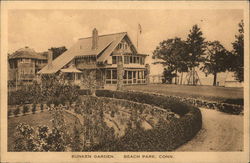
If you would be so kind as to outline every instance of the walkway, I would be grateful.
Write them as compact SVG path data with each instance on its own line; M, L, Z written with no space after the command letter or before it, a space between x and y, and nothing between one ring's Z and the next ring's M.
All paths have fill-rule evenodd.
M243 149L243 131L244 131L243 127L244 119L242 115L232 115L213 110L201 108L203 122L203 126L202 128L196 136L190 141L178 148L176 151L201 151L199 152L205 151L203 152L210 151L242 151Z

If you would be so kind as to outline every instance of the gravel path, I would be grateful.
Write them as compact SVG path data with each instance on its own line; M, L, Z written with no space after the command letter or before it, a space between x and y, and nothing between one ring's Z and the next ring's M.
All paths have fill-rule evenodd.
M190 141L178 148L176 151L205 151L203 152L210 151L242 151L243 149L243 121L244 119L242 115L232 115L213 110L201 108L203 123L203 124L202 128L194 138Z

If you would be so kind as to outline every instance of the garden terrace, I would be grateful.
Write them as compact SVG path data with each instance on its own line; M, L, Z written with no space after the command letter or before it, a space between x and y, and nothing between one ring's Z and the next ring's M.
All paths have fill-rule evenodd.
M173 150L179 146L193 138L196 133L200 130L202 123L202 117L199 109L181 102L170 97L130 92L106 91L96 91L97 96L105 96L107 97L82 96L70 106L62 107L62 105L56 106L62 108L67 109L67 112L64 112L67 123L73 125L72 123L78 118L82 118L83 122L78 121L78 126L81 124L79 130L83 134L78 138L84 138L82 143L78 144L85 144L76 151L169 151ZM34 128L40 125L46 125L50 127L50 115L46 107L45 111L41 113L22 116L9 119L9 124L8 135L10 136L9 141L9 145L13 143L14 129L18 123L26 123ZM75 116L75 114L79 115L81 116Z
M180 118L176 118L166 123L163 122L151 129L146 130L141 128L132 128L126 131L125 135L114 141L97 146L93 146L92 150L97 151L169 151L173 150L183 144L192 139L201 128L202 124L202 117L199 109L190 105L183 103L177 99L171 97L137 92L124 92L120 91L98 90L95 95L102 97L109 97L108 100L116 104L118 104L114 106L115 109L118 105L124 103L121 101L126 100L124 104L128 105L128 103L132 104L134 110L138 107L143 106L143 104L147 104L153 107L159 107L170 111L180 116ZM110 99L114 98L114 100Z

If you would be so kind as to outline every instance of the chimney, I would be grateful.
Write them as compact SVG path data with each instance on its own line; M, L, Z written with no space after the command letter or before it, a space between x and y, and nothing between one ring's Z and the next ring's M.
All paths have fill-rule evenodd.
M49 49L48 52L48 69L52 68L52 67L53 53L51 49Z
M92 50L96 50L98 47L98 32L96 28L94 28L92 32Z

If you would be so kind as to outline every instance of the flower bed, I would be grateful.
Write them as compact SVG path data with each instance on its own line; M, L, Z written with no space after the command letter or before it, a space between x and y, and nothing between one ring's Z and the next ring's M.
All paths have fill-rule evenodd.
M141 103L148 104L165 109L169 109L180 116L180 118L175 118L167 123L161 123L153 127L152 129L146 130L139 128L134 129L134 128L127 130L124 136L118 139L113 141L107 142L101 145L92 147L92 150L97 151L170 151L174 149L192 139L201 128L202 124L202 118L201 113L199 109L190 105L183 103L177 99L171 97L163 96L152 95L143 93L130 92L114 91L108 91L102 90L96 92L96 95L104 97L116 98L118 99L107 99L118 105L132 105L131 101L136 102L137 105L133 104L135 110L137 107L141 107L144 105ZM124 99L129 100L123 103Z

